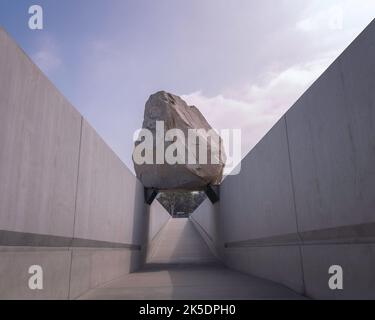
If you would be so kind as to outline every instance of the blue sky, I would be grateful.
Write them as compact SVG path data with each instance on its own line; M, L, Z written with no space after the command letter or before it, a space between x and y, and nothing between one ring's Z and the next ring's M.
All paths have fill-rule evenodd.
M250 150L304 91L365 27L375 16L375 1L371 0L230 0L63 0L0 0L0 23L75 107L79 110L128 166L132 168L131 157L133 132L142 125L144 105L149 95L159 90L165 90L183 96L188 102L197 105L214 128L241 128L243 132L243 154ZM33 4L42 5L44 12L44 31L33 31L28 28L28 7Z

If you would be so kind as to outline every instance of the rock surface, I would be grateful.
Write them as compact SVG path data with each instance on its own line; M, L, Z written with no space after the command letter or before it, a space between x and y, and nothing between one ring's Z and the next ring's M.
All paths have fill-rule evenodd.
M137 176L146 187L162 190L169 190L173 189L186 190L195 190L202 189L209 184L216 185L220 183L222 179L223 170L225 163L225 153L222 144L222 140L217 133L213 134L214 139L205 137L205 134L199 136L204 140L197 139L201 145L202 141L206 141L203 145L207 144L207 162L202 164L198 142L194 148L188 148L188 129L204 129L207 131L212 129L200 111L194 106L188 106L186 102L177 96L164 91L160 91L150 96L145 106L143 128L150 130L153 135L153 144L144 149L152 148L153 160L152 164L137 164L134 160L134 152L133 157L134 166ZM163 164L156 164L156 145L160 148L160 135L157 140L156 133L156 121L164 121L164 126L163 139L166 132L171 129L179 129L184 133L185 139L185 144L178 143L182 140L165 142L163 151L168 149L171 144L182 146L185 151L185 160L183 164L168 164L165 157L166 152L163 152ZM195 159L195 165L186 159ZM136 146L142 142L135 142Z

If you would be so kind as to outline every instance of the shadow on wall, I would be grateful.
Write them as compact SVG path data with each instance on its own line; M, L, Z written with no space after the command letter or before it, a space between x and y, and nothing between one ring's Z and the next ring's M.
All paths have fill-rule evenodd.
M136 250L131 250L130 266L129 270L131 273L138 270L143 267L145 263L147 254L147 245L149 241L148 232L150 225L150 206L144 203L144 198L143 185L137 180L136 186L136 190L134 194L134 213L132 235L132 243L137 245L140 247Z
M222 240L222 236L220 220L220 202L216 202L215 204L212 204L209 199L205 199L202 203L192 214L190 218L193 223L200 234L204 240L215 256L221 259L223 252L224 244Z

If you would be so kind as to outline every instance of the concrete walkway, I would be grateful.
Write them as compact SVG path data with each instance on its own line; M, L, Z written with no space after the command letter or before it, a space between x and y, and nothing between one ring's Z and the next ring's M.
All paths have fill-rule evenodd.
M220 264L213 255L191 222L187 219L171 219L163 230L153 251L145 267L140 271L126 275L103 286L91 290L79 298L81 299L299 299L303 298L289 289L275 283L233 271Z
M183 263L197 264L210 263L216 263L217 260L208 247L190 220L186 218L177 218L173 219L170 219L164 228L156 241L157 242L149 257L148 262L153 264L158 263L166 264Z

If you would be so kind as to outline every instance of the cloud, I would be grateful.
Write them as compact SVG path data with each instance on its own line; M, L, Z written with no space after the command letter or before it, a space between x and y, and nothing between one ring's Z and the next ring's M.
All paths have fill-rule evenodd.
M67 74L71 100L123 160L132 169L133 133L142 123L144 104L150 94L159 90L164 90L181 95L191 104L197 105L214 128L241 128L243 133L242 150L243 156L254 146L308 87L371 20L375 9L375 0L312 0L307 3L295 0L281 1L239 1L233 2L211 0L206 2L195 1L181 9L181 4L163 1L152 7L120 1L115 2L102 17L100 26L94 23L78 30L72 39L78 46L72 46L70 41L57 41L58 47L51 37L42 41L32 57L44 72L55 77ZM64 70L60 57L73 60L64 60ZM81 24L81 19L75 23Z
M43 72L49 76L57 69L62 65L62 59L60 58L57 46L54 40L48 36L44 36L41 40L36 51L30 56L35 63Z
M263 137L292 105L325 70L363 29L373 18L373 13L375 9L375 0L363 0L360 7L357 0L334 0L328 4L327 1L315 0L306 8L294 22L296 34L289 30L290 34L285 43L279 43L284 49L286 45L291 48L288 61L296 61L292 63L280 63L272 58L279 55L276 49L268 62L264 61L265 68L259 71L255 82L246 82L224 90L219 94L210 96L204 94L204 90L198 91L183 95L184 99L190 104L196 105L202 112L212 126L217 129L236 128L242 128L242 155L245 156ZM303 40L302 51L298 51ZM302 38L298 37L298 33L302 34ZM298 44L294 43L299 39Z
M342 31L345 33L352 32L360 32L374 17L375 5L375 1L371 0L333 0L329 1L323 0L312 0L310 3L301 19L296 24L296 28L301 31L307 32Z
M306 31L310 31L326 29L333 30L342 30L344 21L344 8L339 5L334 5L324 10L320 11L312 16L298 21L296 25L299 30Z
M208 120L212 127L218 130L227 129L242 129L242 156L246 155L262 138L303 93L319 76L329 65L336 53L332 52L331 54L313 61L302 64L298 64L286 69L279 73L269 74L267 80L260 84L250 84L231 92L210 97L205 96L201 91L195 92L181 96L191 105L196 105Z

